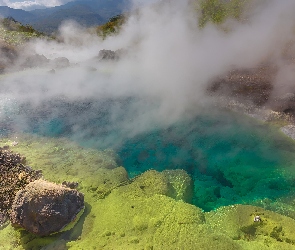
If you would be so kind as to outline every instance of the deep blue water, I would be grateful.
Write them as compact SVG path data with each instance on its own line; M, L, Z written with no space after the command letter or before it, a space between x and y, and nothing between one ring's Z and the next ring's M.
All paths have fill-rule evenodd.
M210 107L198 112L192 117L183 119L167 126L155 126L146 131L131 137L127 132L125 124L140 115L133 111L132 99L118 100L91 100L72 103L60 99L45 103L37 108L27 104L22 105L5 121L7 126L27 132L53 137L66 136L78 142L83 146L101 149L108 147L114 148L131 178L149 169L155 169L159 171L167 169L184 169L191 175L194 185L194 196L191 202L207 211L214 209L220 206L238 203L250 203L256 200L267 198L274 199L288 194L295 188L295 176L290 170L295 161L295 147L293 143L273 128L247 117L214 107ZM289 170L287 175L282 174Z

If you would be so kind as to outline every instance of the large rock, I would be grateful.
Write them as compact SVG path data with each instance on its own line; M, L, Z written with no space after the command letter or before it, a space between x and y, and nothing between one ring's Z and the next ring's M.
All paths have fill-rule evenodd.
M21 65L22 68L28 68L43 67L49 64L50 60L43 55L35 54L33 55L29 55Z
M100 50L98 56L99 59L102 60L118 60L119 58L119 56L117 52L116 51L108 50L102 49L104 50Z
M69 59L68 59L65 57L60 57L53 59L51 63L53 64L53 67L58 69L68 67L70 66L70 62Z
M55 232L58 232L75 219L78 214L84 207L84 196L76 190L42 180L36 180L28 185L17 193L11 210L10 219L14 226L19 226L34 234L41 236L45 236Z

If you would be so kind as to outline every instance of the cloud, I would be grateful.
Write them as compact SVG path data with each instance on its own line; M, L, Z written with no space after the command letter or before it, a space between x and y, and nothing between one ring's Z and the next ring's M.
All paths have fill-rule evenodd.
M8 0L0 0L0 6L8 6L9 2Z
M7 6L16 9L31 10L39 8L43 8L50 7L59 6L67 3L72 1L74 0L44 0L26 1L17 1L1 0L0 3L0 5L5 6Z

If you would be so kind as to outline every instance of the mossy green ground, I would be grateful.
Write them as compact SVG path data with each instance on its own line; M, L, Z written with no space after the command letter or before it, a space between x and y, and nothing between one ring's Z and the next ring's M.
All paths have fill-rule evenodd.
M46 237L38 237L24 231L15 230L11 225L4 226L0 231L1 250L16 249L131 249L246 249L295 249L295 236L293 232L295 225L295 220L289 217L257 207L246 205L237 205L222 207L214 211L205 213L197 207L184 202L183 200L189 199L191 182L185 172L180 170L172 170L161 173L154 170L148 171L133 180L129 180L125 169L116 163L116 154L110 150L100 151L82 148L65 139L59 139L36 137L29 135L16 135L8 139L1 139L1 145L12 145L14 140L19 143L10 149L27 157L27 164L36 169L42 169L45 179L59 183L63 181L79 181L78 189L85 194L85 211L76 224L71 230L59 233ZM254 222L254 215L259 215L262 222ZM289 210L294 208L291 205L294 199L289 196Z

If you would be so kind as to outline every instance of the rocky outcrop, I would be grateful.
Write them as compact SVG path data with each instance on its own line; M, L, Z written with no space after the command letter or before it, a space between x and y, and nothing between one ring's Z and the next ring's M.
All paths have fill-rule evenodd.
M224 75L214 79L211 83L208 89L208 93L211 95L229 97L230 100L236 100L249 106L254 104L257 107L267 108L280 113L295 115L295 92L288 92L278 95L274 89L274 85L278 71L278 68L270 64L265 64L259 67L250 69L241 69L233 70Z
M53 63L53 67L56 68L63 68L68 67L70 66L70 62L69 59L68 59L65 57L60 57L53 59L51 63L52 65Z
M20 154L13 153L10 151L8 146L3 146L5 147L0 148L0 207L0 214L4 214L2 215L0 221L0 225L2 220L7 217L7 213L8 214L14 199L17 192L25 187L29 183L38 179L42 176L41 171L36 171L29 167L24 165L25 163L25 158L20 156Z
M53 69L57 69L69 67L70 65L70 60L65 57L60 57L53 59L49 59L43 55L37 54L33 54L35 55L30 55L26 56L23 58L21 58L18 64L19 64L20 69L32 68L43 67L52 67Z
M22 62L21 67L25 68L29 68L42 67L47 65L48 63L49 65L50 60L48 59L43 55L35 54L36 55L31 55L27 57L23 63Z
M98 59L103 60L118 60L119 58L119 53L116 51L108 50L102 49L104 50L100 50L98 55Z
M245 69L233 70L229 72L225 75L217 78L212 82L208 89L209 94L222 95L227 96L255 104L255 105L262 106L266 104L270 98L271 93L273 88L273 83L276 72L276 67L269 65L265 65L260 67L251 69Z
M275 98L272 102L272 109L279 112L292 113L294 114L295 112L295 94L293 93L287 93L282 96Z
M63 229L67 225L75 219L79 212L84 209L84 195L76 190L42 180L36 180L28 185L17 193L11 209L10 218L12 225L21 227L32 233L41 236L45 236Z
M18 53L16 49L12 46L0 42L0 73L4 73L5 70L12 66L18 57Z

